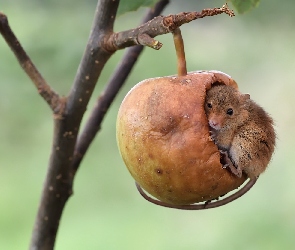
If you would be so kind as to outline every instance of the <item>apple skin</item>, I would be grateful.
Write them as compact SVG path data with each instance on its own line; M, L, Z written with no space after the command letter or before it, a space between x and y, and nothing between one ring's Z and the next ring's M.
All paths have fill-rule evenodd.
M182 205L195 203L215 199L237 188L248 178L244 175L239 178L230 173L227 169L222 168L220 161L220 154L216 145L210 140L208 122L204 109L204 102L207 91L215 81L238 88L236 83L230 76L218 71L197 71L189 73L185 76L170 76L147 79L139 83L131 89L124 99L118 112L117 121L117 140L119 149L124 162L135 181L146 191L158 199L169 204Z

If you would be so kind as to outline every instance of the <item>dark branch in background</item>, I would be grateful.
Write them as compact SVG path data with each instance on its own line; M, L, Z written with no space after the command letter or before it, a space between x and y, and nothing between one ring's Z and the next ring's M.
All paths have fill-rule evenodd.
M127 49L120 63L117 67L114 73L106 86L106 87L97 100L95 105L87 122L83 131L81 132L76 144L75 152L74 156L73 165L74 172L77 170L81 162L91 143L94 139L97 133L100 129L101 123L108 109L122 86L129 75L144 47L139 45ZM141 23L145 23L161 13L165 7L169 2L169 0L161 0L156 4L154 8L149 11Z
M0 32L3 37L15 55L19 62L21 66L29 77L30 77L32 81L35 85L39 93L49 105L54 112L57 113L59 112L59 108L60 100L59 95L53 90L51 88L47 83L35 66L27 54L22 47L20 43L15 35L11 29L9 25L7 17L2 13L0 11Z
M172 32L177 28L184 24L192 21L198 19L208 16L213 16L224 13L232 17L234 15L233 11L228 8L227 3L220 8L205 9L200 12L184 12L174 15L164 16L166 17L160 16L156 17L150 21L134 29L129 30L113 34L110 38L107 46L110 51L121 49L134 45L138 45L139 44L143 45L148 46L154 49L160 49L162 45L160 42L153 39L156 36Z

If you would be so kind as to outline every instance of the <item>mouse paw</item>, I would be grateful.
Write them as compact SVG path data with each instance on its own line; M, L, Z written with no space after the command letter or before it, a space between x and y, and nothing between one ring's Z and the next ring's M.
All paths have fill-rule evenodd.
M210 133L209 138L210 141L216 142L216 135L217 137L216 133L210 130L209 133Z
M225 169L229 167L229 164L226 164L222 165L222 168Z
M223 168L225 169L226 168L230 170L230 172L240 178L242 177L242 169L238 166L239 167L235 167L229 156L228 152L223 150L219 150L220 153L223 161L224 163L222 167Z
M243 177L242 176L242 171L240 167L238 167L236 168L232 163L230 164L225 164L232 174L233 174L239 178Z
M240 178L242 177L242 171L239 169L237 169L237 171L236 176Z
M226 164L224 165L229 164L231 163L231 160L229 156L227 151L223 150L219 150L220 153L222 158L223 158Z

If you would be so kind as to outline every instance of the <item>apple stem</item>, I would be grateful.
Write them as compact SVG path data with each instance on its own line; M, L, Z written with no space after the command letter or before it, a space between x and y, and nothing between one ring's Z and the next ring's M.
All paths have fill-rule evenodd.
M183 76L187 75L186 61L185 56L184 45L182 36L180 28L176 28L172 33L177 57L177 64L178 76Z

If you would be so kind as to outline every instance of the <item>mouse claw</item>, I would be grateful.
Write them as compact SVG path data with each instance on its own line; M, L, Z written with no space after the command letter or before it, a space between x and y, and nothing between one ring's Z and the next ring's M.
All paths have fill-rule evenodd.
M227 151L223 150L219 150L220 154L224 157L225 157L226 162L227 161L230 160L229 156Z
M225 169L229 167L229 164L226 164L222 165L222 168Z

